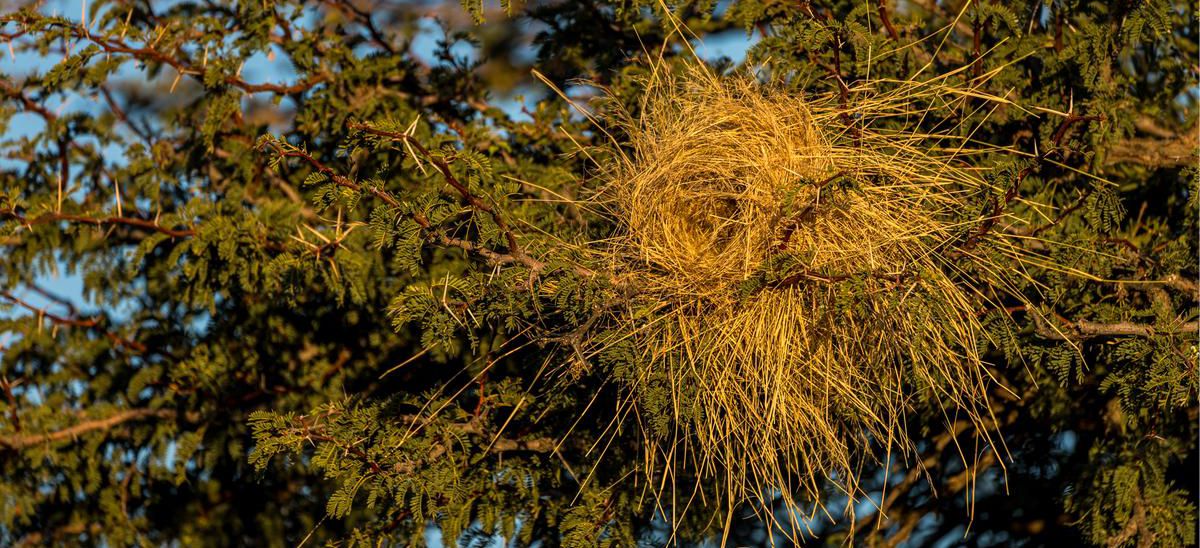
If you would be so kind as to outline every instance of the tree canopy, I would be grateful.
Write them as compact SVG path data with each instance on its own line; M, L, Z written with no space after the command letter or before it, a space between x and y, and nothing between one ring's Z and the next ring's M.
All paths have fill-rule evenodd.
M0 14L0 33L18 70L0 67L0 462L0 545L512 545L567 546L838 544L1194 545L1196 541L1198 402L1197 56L1200 52L1195 3L1154 0L947 1L587 0L422 2L264 0L249 2L92 0L68 15L34 3ZM748 74L785 93L846 105L864 84L932 77L969 95L925 98L919 119L881 119L873 131L939 131L973 142L977 152L955 169L986 169L990 189L963 198L962 237L943 256L949 265L969 251L1014 275L998 278L963 265L954 282L972 288L986 375L987 421L969 421L934 396L906 400L903 430L915 443L905 459L886 452L886 441L866 436L860 491L850 501L835 477L815 494L783 484L727 511L728 487L673 451L680 409L713 394L679 391L668 377L646 375L646 352L634 344L588 345L615 332L603 310L636 300L638 280L615 280L587 246L617 238L622 227L595 205L630 132L611 113L638 113L656 70L679 73L696 63L691 47L732 37L752 42L744 58L706 57L713 75ZM855 276L812 275L847 289L827 315L861 318L853 297L874 286ZM1040 261L1020 261L986 234L1004 235ZM902 303L908 281L898 276L885 284ZM853 140L857 118L837 121ZM841 181L829 196L862 190ZM796 503L810 520L788 521Z

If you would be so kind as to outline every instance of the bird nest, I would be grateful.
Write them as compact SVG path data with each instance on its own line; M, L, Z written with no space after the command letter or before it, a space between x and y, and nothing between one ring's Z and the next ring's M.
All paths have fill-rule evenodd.
M914 454L917 441L905 429L905 417L920 401L981 424L986 413L987 375L978 350L985 334L977 315L981 299L960 273L1001 271L982 254L969 251L983 238L987 215L972 198L997 192L982 168L972 166L966 139L917 128L929 110L961 107L968 101L1003 101L933 82L876 82L834 96L806 98L748 75L715 75L698 65L676 73L657 67L643 80L644 94L636 108L601 111L601 125L613 129L613 161L602 173L603 186L590 206L604 208L618 228L617 235L590 247L600 263L638 291L611 319L619 328L597 345L624 344L638 354L624 380L650 446L648 471L684 465L727 488L729 504L765 497L815 501L815 513L829 479L853 499L859 490L857 474L867 460Z

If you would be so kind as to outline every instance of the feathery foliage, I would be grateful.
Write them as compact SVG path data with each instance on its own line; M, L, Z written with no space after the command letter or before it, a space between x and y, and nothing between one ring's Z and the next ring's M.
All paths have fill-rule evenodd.
M993 2L702 0L378 3L342 0L213 3L90 0L63 14L43 6L4 8L0 31L16 61L0 70L0 466L0 545L112 545L462 545L629 546L725 541L736 545L874 543L1185 545L1196 543L1198 238L1195 5L1166 0ZM745 59L713 59L698 69L682 27L710 43L751 36ZM777 161L768 169L729 145L739 138ZM788 395L791 407L765 405L763 394ZM721 84L685 75L700 69Z

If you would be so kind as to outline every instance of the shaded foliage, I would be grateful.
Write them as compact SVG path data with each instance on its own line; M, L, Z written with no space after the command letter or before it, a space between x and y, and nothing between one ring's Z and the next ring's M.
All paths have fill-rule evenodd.
M726 517L720 508L649 497L664 471L642 471L641 434L615 413L640 349L616 344L597 357L578 352L578 333L594 329L595 308L620 301L623 292L568 247L608 236L613 226L573 201L593 193L600 134L558 97L502 109L497 73L518 73L516 90L546 89L525 75L531 64L559 87L588 76L633 108L646 58L683 50L657 0L515 2L492 14L478 1L440 5L374 5L343 0L168 4L90 1L82 18L25 9L4 13L0 33L16 53L42 60L28 75L1 75L0 256L0 544L296 544L300 542L423 544L430 524L451 541L482 546L498 533L520 545L658 545L720 536ZM1197 347L1196 6L1163 0L972 2L670 2L689 27L702 34L741 28L759 38L746 62L801 93L842 93L844 82L955 72L958 86L995 71L984 90L1031 107L934 112L924 124L974 129L973 138L1030 153L1011 193L973 197L996 221L972 229L1013 231L1076 272L1031 268L1017 291L1029 302L984 311L996 425L1007 448L972 447L976 435L930 402L908 421L928 475L897 464L870 485L887 519L813 523L804 533L813 543L876 542L1195 544ZM417 21L432 9L450 29L426 59L414 50ZM756 546L784 534L737 515L731 540ZM83 298L58 295L46 282L58 270L80 277ZM287 77L255 79L243 69L269 58L287 67ZM672 481L707 501L717 492L680 469ZM528 39L535 51L530 60L506 57L502 46ZM642 423L665 432L671 410L666 401Z

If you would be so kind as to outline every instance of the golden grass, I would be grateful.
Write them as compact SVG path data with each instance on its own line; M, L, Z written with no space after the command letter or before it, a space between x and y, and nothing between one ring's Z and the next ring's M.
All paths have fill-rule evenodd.
M605 123L620 127L614 162L604 173L605 184L587 207L604 210L620 228L617 235L590 249L613 275L640 289L637 297L613 319L642 354L632 392L633 415L645 418L638 406L661 395L660 384L668 379L673 436L648 435L648 470L668 470L685 461L706 479L727 486L729 505L770 496L813 500L821 510L822 489L830 480L853 499L859 494L857 471L884 452L895 457L915 456L913 436L903 428L916 399L932 399L947 412L984 425L988 379L977 348L984 332L977 317L981 299L955 277L968 261L970 270L1003 274L1005 269L976 253L953 251L988 212L970 215L969 197L990 189L982 168L972 167L970 141L958 127L900 131L877 129L885 119L902 121L887 127L920 127L929 110L987 110L1008 101L973 90L948 87L945 77L922 82L876 82L851 89L845 100L836 96L807 99L760 82L750 74L715 76L698 63L677 74L660 64L644 79L645 94L637 108L606 113Z

